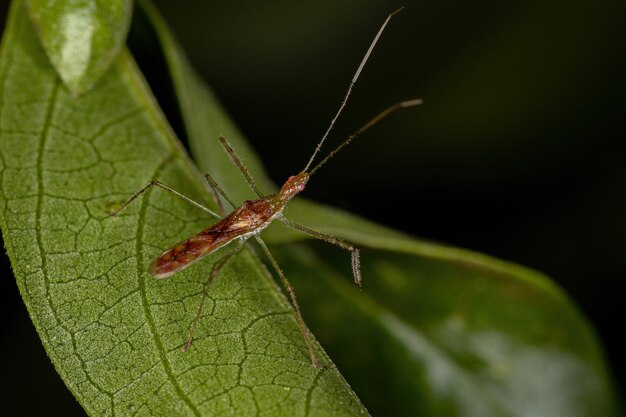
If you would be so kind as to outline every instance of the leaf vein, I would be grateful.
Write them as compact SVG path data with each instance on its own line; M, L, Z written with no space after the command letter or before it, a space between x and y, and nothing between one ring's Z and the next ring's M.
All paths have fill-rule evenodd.
M145 277L147 272L142 269L144 263L143 250L143 237L146 214L148 207L148 199L151 193L141 200L141 204L136 237L136 247L135 247L137 263L137 273L140 283L139 282L142 304L150 332L151 333L161 362L164 370L173 388L181 399L197 417L201 417L200 411L184 391L177 380L170 363L167 357L167 353L158 335L155 322L150 309L150 304L147 298ZM166 164L172 161L172 157L168 156L156 169L152 178L157 178L160 171L164 169Z

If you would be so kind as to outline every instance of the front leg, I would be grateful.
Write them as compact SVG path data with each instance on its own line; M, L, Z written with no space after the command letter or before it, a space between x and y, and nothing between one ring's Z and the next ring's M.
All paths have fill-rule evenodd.
M349 242L329 234L317 231L290 220L281 215L278 219L287 226L293 229L307 234L313 237L337 246L343 249L350 251L351 255L351 262L353 275L355 283L361 288L361 284L360 259L359 260L360 251L356 246Z
M234 203L225 192L223 189L215 180L209 173L205 173L205 178L209 184L212 189L213 193L214 200L219 209L223 217L226 213L224 207L220 198L220 196L228 202L232 209L238 207Z
M263 192L259 189L246 166L245 166L232 147L224 137L220 137L219 140L222 145L229 156L231 160L234 164L240 171L248 183L250 187L256 194L259 198L263 198L264 196Z
M152 187L157 187L162 189L187 202L188 203L193 205L219 220L222 217L200 203L186 196L181 193L157 180L153 180L144 187L135 193L118 208L109 212L109 216L116 217L119 213L125 209L142 194L146 192Z

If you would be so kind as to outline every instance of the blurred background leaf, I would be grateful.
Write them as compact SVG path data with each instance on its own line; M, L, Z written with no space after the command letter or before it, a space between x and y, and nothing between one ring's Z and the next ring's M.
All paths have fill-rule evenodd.
M626 195L625 126L623 120L626 108L626 14L623 2L600 0L513 1L509 2L482 1L408 2L408 8L388 30L361 79L351 103L335 134L336 141L383 107L398 100L419 95L427 104L416 112L394 115L394 120L376 128L320 172L307 189L307 196L341 207L414 234L474 249L527 265L551 275L573 296L599 331L615 375L623 387L626 362L621 354L626 348L619 334L625 290L626 264ZM257 3L158 2L195 67L199 68L254 147L275 182L280 182L300 168L327 124L365 47L384 16L401 2L358 2L353 0L339 3L329 1ZM63 408L49 405L73 402L46 361L12 281L2 280L3 303L10 317L5 334L13 343L2 344L3 353L13 358L5 375L12 375L9 396L19 398L19 392L29 393L34 368L43 372L37 379L50 381L45 410Z
M114 60L124 44L131 20L132 0L109 0L105 2L90 0L27 0L28 10L40 40L51 62L68 89L77 95L92 87L106 71Z

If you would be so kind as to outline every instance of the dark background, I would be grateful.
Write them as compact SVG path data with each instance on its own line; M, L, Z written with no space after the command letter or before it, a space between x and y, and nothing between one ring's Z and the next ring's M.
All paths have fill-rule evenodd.
M273 179L278 183L302 168L337 107L349 81L376 30L388 12L403 4L408 9L393 20L368 64L331 141L340 140L386 106L407 98L422 97L426 105L396 114L366 134L316 174L306 191L307 196L351 211L406 232L517 262L548 274L572 296L596 328L620 391L626 382L626 344L622 340L626 286L626 7L622 0L403 1L255 1L221 2L161 0L157 3L198 70L211 85L260 156ZM0 294L5 320L0 356L5 359L2 372L2 396L24 416L44 411L48 415L82 415L79 408L49 364L3 257ZM42 401L22 403L35 388ZM0 1L0 18L4 22L7 3Z

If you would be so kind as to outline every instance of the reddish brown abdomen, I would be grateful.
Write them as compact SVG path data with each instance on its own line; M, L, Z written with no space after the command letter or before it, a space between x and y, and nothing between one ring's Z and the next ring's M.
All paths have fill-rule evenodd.
M229 242L219 238L223 234L219 231L208 229L170 248L153 261L149 268L149 273L157 278L165 278L187 267L205 255L214 251Z
M157 278L166 278L187 267L204 256L215 251L233 240L263 227L268 219L274 214L274 210L267 197L259 200L247 201L228 216L194 236L176 245L162 253L149 267L149 273Z

